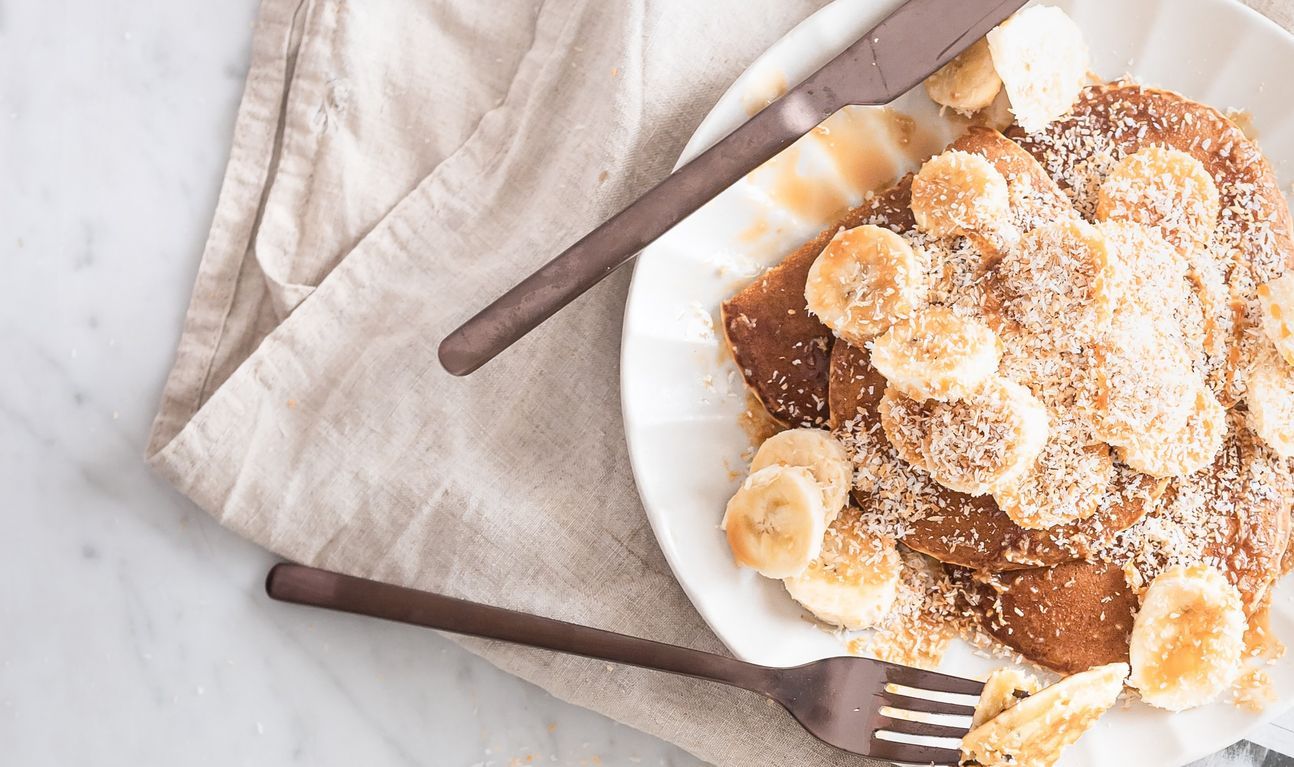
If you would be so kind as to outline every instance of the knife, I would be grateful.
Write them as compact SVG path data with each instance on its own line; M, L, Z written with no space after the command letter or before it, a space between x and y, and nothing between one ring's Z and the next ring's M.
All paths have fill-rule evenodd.
M439 346L439 360L447 372L461 377L475 371L618 268L711 199L847 105L884 105L914 87L1023 6L1028 0L909 0L811 76L543 266L448 335Z

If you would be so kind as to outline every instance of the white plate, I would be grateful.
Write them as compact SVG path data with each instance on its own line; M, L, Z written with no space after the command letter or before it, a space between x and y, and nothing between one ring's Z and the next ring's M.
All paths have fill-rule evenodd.
M622 360L622 403L629 448L638 487L660 545L687 594L717 635L739 658L770 665L792 665L844 652L839 640L807 622L779 584L734 566L717 522L745 469L741 454L750 444L737 419L744 406L744 389L734 364L723 355L717 308L736 289L829 223L825 205L805 205L798 216L773 201L767 174L743 180L649 248L637 263L624 322ZM1244 107L1252 113L1261 144L1287 186L1294 153L1294 49L1294 40L1273 23L1231 0L1057 0L1084 29L1093 51L1095 71L1110 78L1130 71L1146 83L1171 88L1216 107ZM1270 670L1280 700L1258 716L1222 703L1174 717L1141 705L1109 714L1064 760L1063 765L1180 765L1223 748L1257 725L1294 704L1294 663L1287 659ZM897 4L896 0L837 0L783 37L738 79L699 127L679 163L689 159L747 119L747 104L769 96L781 82L798 82L863 33ZM806 147L799 156L798 173L856 202L860 191L848 188L820 147ZM1294 585L1277 588L1271 618L1277 635L1294 644ZM958 645L940 668L951 673L979 677L994 665ZM939 120L925 96L913 93L895 105L928 125Z

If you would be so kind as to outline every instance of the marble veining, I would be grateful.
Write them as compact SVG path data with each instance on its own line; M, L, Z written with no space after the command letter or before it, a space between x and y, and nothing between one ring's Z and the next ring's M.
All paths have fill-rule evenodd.
M261 589L272 556L228 533L148 471L141 456L210 221L246 70L255 0L197 3L61 0L0 2L0 367L0 476L6 489L0 572L0 763L18 765L435 765L489 767L531 764L695 766L699 762L667 744L560 701L493 668L432 632L271 603ZM1260 764L1266 755L1255 747L1233 751L1233 764Z

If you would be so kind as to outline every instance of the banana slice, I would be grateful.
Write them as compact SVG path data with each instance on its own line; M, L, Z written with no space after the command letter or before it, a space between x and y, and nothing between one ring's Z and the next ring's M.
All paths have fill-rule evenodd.
M1010 199L1007 181L990 162L980 155L958 150L949 150L928 160L913 179L911 187L911 207L918 229L936 237L977 234L992 235L1000 231L1004 224L1009 224Z
M958 418L969 419L970 408L962 401L947 403L936 401L919 402L908 397L888 384L877 407L882 426L887 438L901 459L909 465L928 470L926 452L930 440L929 427L941 416L952 416L956 405L962 405L955 410Z
M1294 458L1294 366L1289 365L1275 353L1269 351L1261 356L1247 377L1247 420L1254 432L1282 458Z
M995 669L986 680L973 714L971 726L972 730L989 721L1017 703L1021 699L1037 693L1043 687L1037 678L1017 668L1008 666Z
M1218 321L1232 312L1230 293L1225 284L1220 264L1214 256L1206 251L1194 251L1184 255L1162 236L1158 229L1129 221L1101 221L1096 226L1105 235L1119 266L1120 278L1124 279L1122 300L1116 314L1136 316L1153 322L1163 342L1179 345L1190 364L1198 370L1206 370L1208 354L1224 354L1226 339Z
M1108 327L1125 285L1129 283L1126 271L1102 232L1084 221L1074 218L1042 225L1025 234L1016 248L1008 249L990 271L987 284L990 309L1002 319L1015 324L1032 334L1044 337L1050 335L1094 337Z
M1072 427L1061 423L1051 436L1039 457L1022 475L1019 483L994 489L993 496L997 506L1021 528L1040 530L1092 517L1114 476L1114 462L1110 449L1104 444L1084 445Z
M1218 221L1220 202L1218 190L1212 177L1200 162L1185 152L1160 146L1151 146L1140 150L1120 161L1103 182L1098 195L1097 218L1101 220L1125 220L1160 229L1162 236L1184 253L1196 252L1207 247Z
M924 84L927 94L934 102L966 115L985 109L993 103L1002 88L1002 81L995 70L987 40L983 39L964 51L943 67L927 78Z
M839 231L810 267L805 289L807 308L840 338L858 346L883 332L894 322L908 316L925 303L928 291L925 266L907 241L892 231L878 226L867 225Z
M1028 389L1012 381L994 376L968 397L952 402L929 401L922 403L903 395L892 386L887 387L878 408L883 429L901 457L909 463L928 472L937 482L952 490L976 496L1017 483L1043 450L1048 438L1048 416L1044 407Z
M1056 7L1036 6L1020 11L988 34L987 39L994 67L1003 82L1018 124L1027 132L1037 132L1069 112L1086 84L1089 68L1089 52L1081 31L1072 19Z
M1197 251L1189 261L1187 278L1200 307L1203 337L1202 349L1206 354L1217 357L1225 356L1227 343L1232 338L1234 324L1238 318L1232 302L1230 289L1226 282L1225 273L1226 265L1208 251ZM1226 378L1225 365L1215 374L1221 378ZM1220 392L1224 385L1219 381L1216 387Z
M1257 292L1262 314L1263 326L1268 336L1286 363L1294 366L1294 270L1279 278L1258 287Z
M1131 635L1130 658L1132 673L1129 684L1138 689L1144 702L1173 711L1179 711L1208 703L1231 685L1241 668L1246 620L1240 595L1220 572L1208 565L1172 568L1156 577L1146 592Z
M1122 310L1107 334L1095 345L1096 401L1096 436L1113 446L1124 446L1170 439L1185 428L1190 415L1196 408L1198 391L1202 383L1184 346L1169 334L1164 324L1153 315L1127 307Z
M771 466L750 475L728 504L721 526L738 563L752 568L768 578L788 578L802 573L820 554L827 525L822 491L808 468Z
M803 573L784 580L784 585L792 598L823 622L849 630L859 630L874 626L889 613L896 600L902 564L893 540L873 538L863 533L858 509L852 508L843 512L827 530L821 553Z
M1166 435L1146 435L1137 437L1119 448L1120 459L1133 469L1156 478L1185 477L1211 465L1222 446L1227 432L1226 411L1209 388L1201 381L1196 388L1192 407L1181 429Z
M919 311L911 317L894 325L874 341L871 353L871 363L897 390L917 401L932 399L944 401L965 398L997 371L1002 351L1001 344L993 331L979 319L959 316L949 308L932 306Z
M783 431L765 440L760 446L752 462L750 470L752 474L770 466L802 467L808 469L822 489L828 523L834 520L846 503L852 483L853 466L846 449L831 433L821 429L799 428Z
M963 738L961 746L964 762L989 767L1050 767L1058 761L1064 748L1078 740L1118 699L1129 671L1127 663L1112 663L1075 674L1020 700L989 720L975 727Z
M1100 221L1094 226L1104 237L1110 250L1111 269L1106 279L1119 281L1118 294L1122 303L1129 303L1141 312L1153 312L1171 322L1176 319L1172 315L1181 311L1181 305L1193 288L1187 277L1189 262L1154 228L1130 221Z

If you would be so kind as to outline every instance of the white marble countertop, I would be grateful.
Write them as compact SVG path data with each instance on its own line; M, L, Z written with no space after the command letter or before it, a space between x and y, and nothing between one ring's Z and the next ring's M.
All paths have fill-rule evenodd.
M673 747L562 702L489 666L432 632L270 603L261 587L272 556L226 532L147 470L141 456L214 206L246 67L255 0L198 3L50 0L0 5L0 318L0 478L8 488L0 565L0 763L19 765L281 765L425 764L458 767L539 763L693 765L698 762ZM1263 757L1250 748L1230 763L1259 764Z

